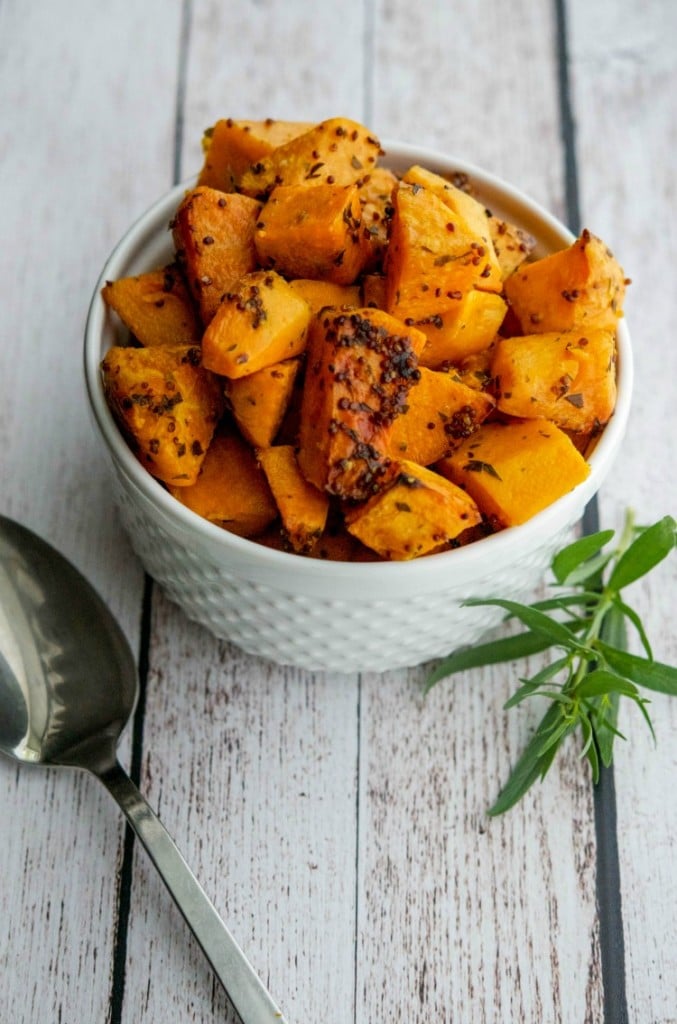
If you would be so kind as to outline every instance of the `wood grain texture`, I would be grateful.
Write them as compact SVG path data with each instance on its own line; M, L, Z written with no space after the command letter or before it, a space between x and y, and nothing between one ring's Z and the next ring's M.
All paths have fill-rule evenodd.
M157 598L153 626L153 667L148 685L144 743L143 786L225 920L291 1021L320 1020L336 1024L351 1018L354 967L357 735L357 691L353 677L312 675L265 664L215 640L201 628L187 624L181 613L162 598ZM191 1021L231 1020L223 992L213 986L210 969L142 853L138 856L129 939L124 1022L163 1021L169 1013Z
M677 355L674 345L664 343L677 321L677 301L673 287L664 285L666 270L677 261L677 245L671 225L675 216L674 151L677 134L677 69L672 42L677 31L677 8L658 0L627 10L619 20L611 3L586 4L578 1L570 5L573 83L576 106L583 221L609 242L634 282L628 291L627 314L635 355L635 393L625 446L600 496L602 526L619 524L628 505L635 509L640 523L677 511L677 485L672 467L675 430L674 382L677 375ZM639 715L628 710L620 724L630 743L619 743L616 758L616 792L625 935L628 1009L631 1021L673 1024L677 1017L677 885L675 832L677 823L677 705L667 697L649 694L657 738L655 747ZM628 591L628 599L640 611L659 660L677 664L677 635L674 622L677 569L675 559Z
M484 814L538 719L538 707L503 713L515 670L476 671L421 696L424 669L361 677L312 675L273 667L223 644L192 624L158 592L153 602L141 785L290 1020L363 1024L471 1021L475 1024L602 1024L604 1014L595 890L595 838L590 784L572 743L547 780L508 816L492 821ZM3 343L0 347L0 511L24 520L67 551L109 600L134 644L139 642L142 575L111 509L105 469L85 411L80 359L84 315L99 267L124 228L170 184L175 168L185 177L199 168L201 130L221 116L317 119L339 113L366 121L377 133L456 153L514 182L562 218L565 205L553 4L432 1L418 12L401 0L359 0L311 7L303 0L176 0L138 4L0 0L0 199L8 244L0 249ZM601 497L603 526L618 521L629 490L642 519L676 509L671 470L674 290L662 283L677 254L666 225L674 212L671 153L677 136L672 4L566 0L584 220L613 245L631 277L629 320L638 357L636 399L627 445ZM122 830L116 807L83 775L18 771L3 761L0 771L0 837L0 1022L108 1020ZM674 777L677 710L656 696L657 751L634 716L622 722L633 742L619 749L616 773L629 1004L632 1024L675 1024L677 966ZM135 852L121 1018L126 1024L235 1021L223 994L142 851ZM637 587L634 594L664 660L677 661L672 566Z
M142 575L117 522L110 500L107 465L88 418L82 369L82 339L86 312L101 265L118 237L157 193L171 184L168 169L173 133L159 111L158 96L173 92L176 72L176 7L152 1L133 12L119 2L102 7L94 18L89 3L4 0L0 7L0 191L4 243L0 248L3 341L0 347L0 511L25 522L61 548L93 582L114 609L134 646L138 646ZM108 1008L123 828L119 813L95 782L77 774L21 770L0 762L0 847L3 865L0 901L0 1019L29 1024L38 1021L104 1021ZM160 38L155 28L161 21L166 28Z

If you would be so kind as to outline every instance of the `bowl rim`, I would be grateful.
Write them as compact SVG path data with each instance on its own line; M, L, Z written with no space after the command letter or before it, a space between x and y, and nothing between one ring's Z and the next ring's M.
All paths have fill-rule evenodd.
M101 343L107 312L100 292L106 281L124 275L123 267L144 240L156 236L159 228L167 224L185 191L195 186L194 176L168 190L131 224L108 256L96 282L87 317L84 347L84 370L87 395L95 422L113 461L143 496L179 528L195 533L216 557L236 556L239 562L303 578L326 576L329 565L332 577L339 581L369 582L370 586L383 582L414 583L437 575L471 576L478 565L486 572L486 564L503 564L510 560L511 550L525 551L536 536L551 536L565 525L576 521L607 475L624 434L630 411L634 368L630 335L624 318L617 323L617 399L614 411L587 459L591 472L583 482L522 524L512 526L463 547L403 561L347 562L305 557L274 549L231 533L204 519L179 502L142 466L124 440L105 398L100 368L102 352ZM566 247L577 237L558 219L530 197L504 180L464 159L426 147L385 140L385 167L390 156L394 163L419 163L443 173L458 171L468 175L481 193L495 193L507 202L525 209L531 218Z

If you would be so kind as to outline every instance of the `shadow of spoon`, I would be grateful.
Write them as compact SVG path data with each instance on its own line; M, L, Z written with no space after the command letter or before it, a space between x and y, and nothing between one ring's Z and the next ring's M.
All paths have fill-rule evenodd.
M50 545L16 522L0 515L0 751L15 760L32 764L72 766L87 770L97 776L118 803L150 857L205 954L243 1024L285 1024L281 1012L195 878L163 825L120 765L116 754L119 738L134 709L138 695L138 680L134 658L120 627L103 601L80 573Z

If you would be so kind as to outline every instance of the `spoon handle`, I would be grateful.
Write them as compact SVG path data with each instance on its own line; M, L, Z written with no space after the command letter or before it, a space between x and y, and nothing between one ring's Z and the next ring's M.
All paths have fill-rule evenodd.
M285 1024L284 1017L237 943L221 919L160 820L118 762L115 766L97 775L119 805L151 859L205 954L243 1024Z

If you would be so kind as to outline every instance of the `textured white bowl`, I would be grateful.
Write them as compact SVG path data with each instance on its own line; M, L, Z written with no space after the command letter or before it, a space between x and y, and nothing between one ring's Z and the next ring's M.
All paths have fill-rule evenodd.
M496 608L461 607L467 597L504 596L515 600L533 591L545 574L552 556L603 481L621 444L628 416L632 386L632 356L627 326L619 322L618 399L615 412L590 457L591 474L581 485L527 522L468 546L405 563L337 563L305 558L271 549L228 533L194 514L176 500L141 466L125 443L105 402L99 366L104 351L125 339L125 329L107 312L99 292L104 282L160 266L172 259L172 242L167 226L189 182L173 189L150 208L126 233L104 266L92 300L85 336L85 375L90 404L111 463L115 498L124 525L146 570L189 617L245 650L279 662L313 670L378 671L417 664L473 642L499 621L502 613ZM523 194L476 167L430 150L388 143L385 163L399 172L416 162L441 173L466 171L488 208L530 231L538 241L537 256L567 246L574 238L564 226Z

